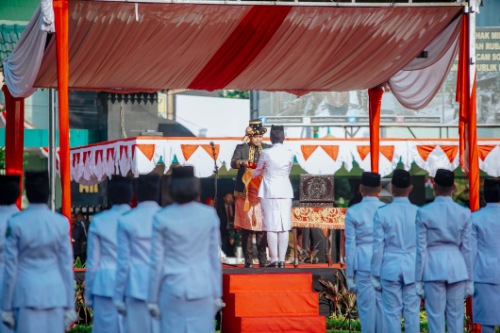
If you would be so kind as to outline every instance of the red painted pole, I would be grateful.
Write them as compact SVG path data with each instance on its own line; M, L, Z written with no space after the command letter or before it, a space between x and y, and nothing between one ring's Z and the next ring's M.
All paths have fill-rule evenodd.
M59 114L60 173L62 192L62 207L61 211L71 222L71 202L70 161L69 128L69 101L68 97L69 77L69 52L68 48L69 42L68 19L68 0L54 0L53 4L54 8L56 33L55 32L56 42L57 66L58 92Z
M379 162L380 140L380 119L382 96L384 91L382 87L376 87L368 90L369 100L369 116L370 122L369 126L370 134L370 144L371 166L371 171L378 173L379 169Z

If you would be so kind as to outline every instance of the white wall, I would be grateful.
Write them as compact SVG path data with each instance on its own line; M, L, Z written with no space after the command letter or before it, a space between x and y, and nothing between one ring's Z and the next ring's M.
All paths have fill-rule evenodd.
M175 99L176 107L176 121L183 125L199 137L206 128L205 137L243 137L245 133L245 129L248 125L250 112L250 103L248 99L239 99L212 97L185 95L176 95Z

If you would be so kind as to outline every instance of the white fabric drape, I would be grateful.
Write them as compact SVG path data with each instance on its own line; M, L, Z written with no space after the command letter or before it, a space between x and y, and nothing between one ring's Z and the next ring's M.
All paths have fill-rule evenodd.
M52 4L52 0L41 0L41 4L37 9L11 55L3 63L3 73L6 84L12 96L17 97L28 97L35 92L34 83L38 74L40 66L42 62L45 46L48 33L54 32L54 14Z
M446 77L456 57L458 49L458 38L462 20L461 16L453 21L430 45L424 49L427 51L427 58L416 58L402 70L393 76L389 81L389 85L392 92L396 98L404 107L415 110L421 109L429 104L440 88Z

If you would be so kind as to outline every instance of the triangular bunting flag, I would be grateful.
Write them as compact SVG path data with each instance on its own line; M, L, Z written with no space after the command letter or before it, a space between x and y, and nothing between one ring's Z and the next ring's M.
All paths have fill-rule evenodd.
M357 145L357 150L359 155L360 155L361 160L364 160L366 157L370 152L370 146L366 145L359 145L358 147Z
M318 145L301 145L301 149L304 159L305 160L307 161L311 154L317 149Z
M434 145L417 145L417 150L419 154L424 161L427 161L429 154L433 151L436 146Z
M444 151L448 158L450 163L452 163L456 156L458 151L458 146L456 145L440 145L440 148Z
M101 157L101 161L102 161L102 157L103 151L101 150L96 150L95 153L94 158L94 162L96 166L98 164L99 156Z
M390 161L392 161L394 154L395 147L393 146L380 146L379 151L380 149L380 153L384 156Z
M213 158L213 153L212 146L209 144L205 144L200 146ZM215 152L215 159L217 159L219 154L220 146L219 144L215 144L214 146Z
M131 154L132 160L134 160L135 154L136 143L135 145L134 143L131 147Z
M108 148L106 149L107 157L107 161L111 160L110 159L114 160L115 158L114 159L115 149L113 148Z
M480 145L479 147L478 145L478 150L479 156L482 161L484 161L487 156L496 146L497 145Z
M181 148L185 161L189 160L189 159L196 150L198 149L199 145L195 144L181 144Z
M337 159L339 150L339 146L337 145L322 145L321 147L335 162Z
M127 147L125 146L120 146L120 161L123 157L124 154L126 158L127 157L128 157L127 151Z
M89 151L87 152L83 152L83 164L85 165L87 160L90 156L91 153Z
M152 160L155 150L155 145L153 144L137 144L136 147L138 149L145 155L148 160Z

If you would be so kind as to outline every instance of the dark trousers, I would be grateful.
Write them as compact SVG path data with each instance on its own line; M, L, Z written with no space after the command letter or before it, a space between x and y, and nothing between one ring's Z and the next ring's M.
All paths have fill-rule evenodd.
M265 231L254 231L245 229L241 229L242 239L242 246L243 254L245 259L245 263L251 263L253 258L253 248L252 235L255 234L256 236L256 242L257 246L259 263L266 263L267 258L266 255L267 240L267 236Z

